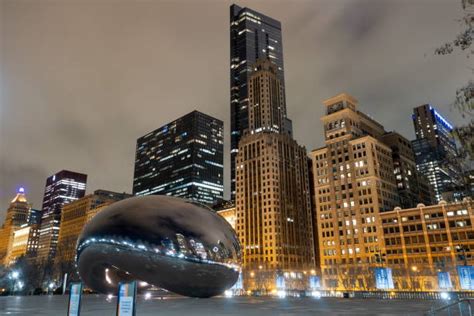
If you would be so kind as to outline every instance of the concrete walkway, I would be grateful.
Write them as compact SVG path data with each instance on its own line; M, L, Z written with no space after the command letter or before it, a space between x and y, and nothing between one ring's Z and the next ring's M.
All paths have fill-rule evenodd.
M242 315L246 316L255 315L261 316L272 315L359 315L363 316L374 315L420 315L429 310L432 305L438 306L443 303L439 301L380 300L373 299L311 298L283 298L237 297L231 298L219 297L208 299L198 299L179 297L174 297L162 299L154 298L146 300L140 295L137 305L137 316L160 315ZM21 315L30 316L53 315L66 315L67 305L67 296L28 296L26 297L0 297L0 315ZM102 316L115 316L115 298L108 300L104 295L83 295L81 316L97 315Z

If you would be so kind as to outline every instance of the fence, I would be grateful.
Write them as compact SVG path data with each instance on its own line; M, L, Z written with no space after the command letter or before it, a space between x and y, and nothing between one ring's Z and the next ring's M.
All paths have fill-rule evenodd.
M442 299L447 300L474 299L474 291L466 292L442 292L434 291L430 292L412 291L355 291L351 292L345 291L346 292L336 291L319 291L321 297L344 297L348 298L371 299L405 299L410 300L414 299L429 300L438 300Z

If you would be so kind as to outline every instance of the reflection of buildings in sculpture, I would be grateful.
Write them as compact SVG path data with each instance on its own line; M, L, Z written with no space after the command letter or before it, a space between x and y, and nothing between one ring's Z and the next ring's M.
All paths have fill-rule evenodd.
M379 213L393 209L398 203L398 196L395 182L391 148L379 140L385 133L384 127L357 109L357 100L346 94L341 94L325 101L326 114L323 118L326 146L312 151L317 223L318 227L321 271L324 277L324 286L337 289L341 275L346 273L354 275L357 270L374 262L374 255L383 249ZM351 280L351 284L361 284L365 282L360 274L357 279Z
M185 256L188 256L192 254L192 252L183 234L177 233L176 236L179 248L179 252Z
M203 243L198 241L190 240L191 244L194 249L194 250L198 257L205 260L208 256L206 249L203 245Z
M83 197L86 189L87 175L80 173L63 170L47 178L46 183L43 201L43 209L41 224L39 232L39 244L36 258L38 263L44 263L54 259L56 252L59 234L61 217L61 213L64 205Z
M20 228L23 225L28 223L28 219L31 207L30 206L26 199L24 189L20 188L17 193L15 197L11 202L9 207L6 213L6 217L3 225L0 229L0 264L8 264L10 260L9 261L8 255L12 246L14 235L15 230Z
M241 243L243 254L243 267L247 274L244 277L245 288L274 288L275 284L274 272L278 269L289 271L298 271L314 269L314 258L308 174L305 148L299 145L291 136L286 125L286 107L284 101L284 86L277 74L276 66L270 60L259 60L253 67L254 71L248 81L249 101L248 118L250 127L240 141L236 162L236 220L235 227ZM253 282L265 273L271 279L264 282Z
M233 254L231 253L229 249L226 248L224 244L220 241L218 241L217 245L214 246L213 249L214 254L213 257L218 260L216 261L221 261L222 258L225 258L232 257Z
M474 203L466 198L464 202L448 204L441 202L437 205L429 206L420 205L416 208L406 209L398 209L380 214L382 224L386 255L386 265L393 269L395 282L398 289L425 290L437 290L437 272L445 271L451 273L451 280L457 280L456 265L474 264Z
M192 239L187 240L185 236L179 233L176 234L177 243L179 247L179 253L184 255L185 257L190 258L215 261L217 262L221 262L227 258L231 257L236 254L229 253L229 251L221 241L218 241L216 245L206 245L209 247L205 247L203 243ZM205 250L209 248L211 251Z
M96 214L107 206L115 202L132 196L130 194L113 192L104 190L97 190L92 194L90 194L72 202L64 206L61 214L61 218L55 262L56 267L60 268L61 266L65 269L71 269L76 253L76 243L78 238L87 222Z
M162 247L163 247L166 254L171 255L176 255L177 253L175 245L171 239L170 238L166 238L161 241Z

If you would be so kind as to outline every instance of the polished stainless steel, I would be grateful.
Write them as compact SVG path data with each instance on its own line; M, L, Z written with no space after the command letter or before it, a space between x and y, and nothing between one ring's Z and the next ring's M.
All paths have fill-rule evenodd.
M194 297L210 297L222 293L236 282L240 271L241 251L239 241L232 227L221 217L209 208L200 204L169 196L152 195L152 196L135 197L114 203L100 212L85 226L78 241L76 260L80 276L87 286L101 293L116 293L119 281L136 280L143 281L179 294Z

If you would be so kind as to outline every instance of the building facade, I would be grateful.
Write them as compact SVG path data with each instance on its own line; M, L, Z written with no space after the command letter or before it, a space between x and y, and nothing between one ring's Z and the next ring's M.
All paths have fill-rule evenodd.
M86 189L87 175L67 170L63 170L47 178L43 202L41 225L39 231L37 254L36 259L38 263L43 264L54 261L59 234L61 219L61 213L64 205L83 197L85 194Z
M276 277L280 274L290 276L286 283L287 288L304 288L303 273L314 268L313 234L312 230L310 196L306 152L305 148L301 146L288 134L284 123L286 115L283 104L284 86L278 75L278 66L267 59L257 61L253 68L253 72L248 81L249 101L248 121L249 127L240 141L236 162L236 231L241 243L243 255L244 283L246 289L272 290L276 288Z
M348 94L341 94L324 101L327 113L322 119L324 126L326 146L312 151L316 211L321 271L325 287L334 289L350 284L361 286L366 282L361 271L373 263L378 253L384 251L380 217L381 212L389 211L399 204L397 188L393 169L392 149L379 139L386 133L381 125L357 109L358 101Z
M412 142L418 171L427 178L434 191L436 201L439 202L443 197L443 193L461 188L459 194L453 194L453 199L461 199L463 195L462 182L462 174L461 165L457 158L458 155L454 138L451 133L453 129L452 125L434 108L429 103L421 106L414 108L414 113L412 117L415 131L416 139Z
M13 242L15 231L23 225L27 224L31 206L28 202L26 198L24 189L20 188L17 193L13 200L12 200L6 213L6 217L4 223L0 229L0 264L9 264L9 254L11 250Z
M387 267L392 268L395 288L401 290L425 291L438 290L437 272L449 272L453 285L453 289L459 289L459 282L456 267L460 265L474 265L474 205L471 199L465 199L461 202L448 204L443 201L436 205L428 206L421 204L417 207L408 209L397 208L393 211L381 213L380 215L383 227L383 235L385 246L386 259L384 263Z
M96 214L105 207L115 202L133 196L125 193L119 193L103 190L97 190L93 193L71 202L63 207L61 214L61 221L56 254L54 263L58 276L68 272L71 278L71 273L75 273L74 263L76 252L76 244L80 234L86 223Z
M32 227L27 224L25 224L17 228L13 233L13 237L10 248L9 246L6 262L7 265L11 265L20 257L27 255L28 247L28 243Z
M194 111L138 139L137 141L133 189L133 195L147 195L151 194L170 195L184 198L211 205L223 197L223 122L217 119L198 111Z
M283 44L282 43L281 22L248 8L243 8L233 4L230 8L230 96L231 118L231 200L235 202L235 161L238 151L239 142L245 131L248 127L248 80L252 71L252 67L258 59L267 58L271 60L276 66L277 76L284 86ZM287 129L291 131L291 121L286 120ZM283 96L282 102L285 103L285 96Z
M426 178L417 171L414 152L410 141L396 132L388 132L383 135L381 139L385 144L391 148L392 152L392 158L394 166L394 173L400 202L399 206L402 208L411 208L420 203L427 205L431 205L435 203L433 194L429 188Z

